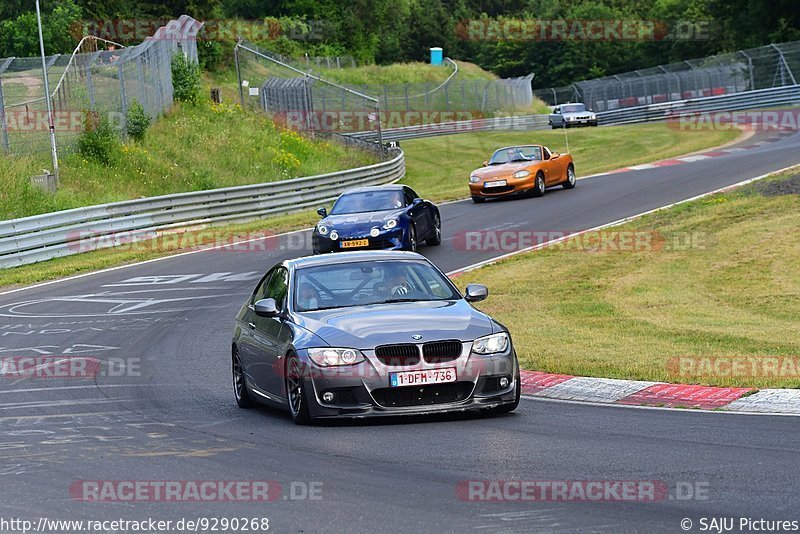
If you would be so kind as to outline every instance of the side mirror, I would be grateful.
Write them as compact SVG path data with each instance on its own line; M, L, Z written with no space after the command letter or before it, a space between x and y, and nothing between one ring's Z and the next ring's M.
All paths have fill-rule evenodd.
M322 217L327 217L327 211L325 207L321 207L317 209L317 213Z
M486 286L479 284L471 284L466 287L466 291L465 298L468 302L478 302L484 300L488 297L488 289Z
M560 154L556 152L552 152L554 153L551 153L551 159L557 159L560 155Z
M483 161L482 165L485 167L486 166L488 166L488 161Z
M263 299L256 302L254 306L254 310L257 316L262 317L277 317L280 313L278 309L275 300L271 298Z
M424 200L418 197L416 198L414 198L412 204L414 205L418 205L422 203L423 201Z

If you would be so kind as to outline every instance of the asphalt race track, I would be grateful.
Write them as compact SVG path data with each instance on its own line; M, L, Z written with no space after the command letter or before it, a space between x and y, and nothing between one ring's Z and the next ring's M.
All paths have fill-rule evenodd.
M265 409L245 411L236 408L230 383L230 340L233 315L264 271L279 259L305 254L308 232L281 237L275 250L213 251L184 255L0 295L0 357L48 355L91 357L101 366L93 379L61 378L0 379L0 517L28 519L126 519L269 518L271 530L279 532L338 532L373 529L403 532L573 532L681 532L681 519L692 519L696 533L701 517L792 519L800 507L799 418L595 406L525 399L513 415L485 418L469 415L296 428L285 413ZM594 177L580 182L574 191L550 190L544 198L485 203L459 202L441 206L446 241L439 247L420 250L447 272L499 254L465 251L453 237L470 230L575 231L594 227L800 162L800 134L731 154L687 164ZM82 481L274 480L282 487L274 502L83 502L79 490ZM468 480L611 481L654 481L669 492L654 502L583 501L579 502L480 502L464 500L463 485Z

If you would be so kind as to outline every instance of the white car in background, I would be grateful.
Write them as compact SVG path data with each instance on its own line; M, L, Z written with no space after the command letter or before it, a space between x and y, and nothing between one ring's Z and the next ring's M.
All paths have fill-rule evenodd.
M577 126L597 126L598 122L596 114L590 110L582 103L566 103L555 107L553 111L549 116L549 124L553 129L557 128Z

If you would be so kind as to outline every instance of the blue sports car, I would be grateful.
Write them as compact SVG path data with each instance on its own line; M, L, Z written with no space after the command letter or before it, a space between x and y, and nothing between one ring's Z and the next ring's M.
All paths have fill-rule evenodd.
M329 214L324 207L317 210L322 219L313 229L312 242L314 253L376 249L416 251L420 242L435 246L441 244L441 218L438 208L430 202L422 199L407 185L386 185L360 188L347 191L338 197Z

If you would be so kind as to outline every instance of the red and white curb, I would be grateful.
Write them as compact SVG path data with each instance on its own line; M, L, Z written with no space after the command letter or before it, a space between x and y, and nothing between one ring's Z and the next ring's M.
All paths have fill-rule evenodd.
M770 389L758 390L751 388L705 386L629 380L581 377L522 370L521 375L522 393L527 396L561 400L595 403L641 406L762 413L800 414L800 390L782 389Z
M625 167L606 172L594 174L593 177L642 170L646 170L701 161L744 151L760 147L766 144L778 141L784 138L788 134L779 134L758 142L746 145L719 149L714 150L697 154L692 154L681 157L667 159L659 161Z

